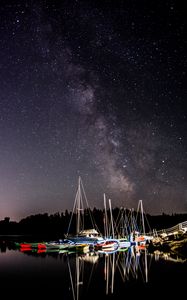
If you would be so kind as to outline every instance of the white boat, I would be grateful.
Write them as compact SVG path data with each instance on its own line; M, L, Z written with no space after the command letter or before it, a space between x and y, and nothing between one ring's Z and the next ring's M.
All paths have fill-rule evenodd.
M139 230L132 232L133 241L134 241L136 245L145 245L150 242L151 239L153 239L153 235L151 234L149 234L149 235L145 233L145 216L146 216L144 212L143 205L143 201L141 200L139 200L137 211L137 216L139 212L140 214L140 218L141 216L140 223L141 224L137 224L139 228Z
M119 244L119 248L127 248L131 246L131 242L125 238L119 238L118 240Z
M75 243L73 241L67 240L63 240L61 241L57 241L45 242L46 249L60 249L58 250L71 249L74 245L75 247Z
M92 215L91 212L83 185L80 175L78 181L78 186L75 199L73 208L66 236L66 240L67 239L75 243L76 245L81 244L87 244L91 246L92 246L99 241L103 241L104 239L99 232L99 231ZM85 222L84 221L84 212L85 208L90 215L90 221L92 225L92 228L87 228L87 230L84 226ZM76 217L76 223L75 234L71 234L69 233L71 228L72 222L72 220L75 215Z
M109 251L117 250L119 246L119 244L118 240L114 239L105 239L105 240L98 242L95 244L95 250L104 250L102 251L109 250L107 251L111 250Z

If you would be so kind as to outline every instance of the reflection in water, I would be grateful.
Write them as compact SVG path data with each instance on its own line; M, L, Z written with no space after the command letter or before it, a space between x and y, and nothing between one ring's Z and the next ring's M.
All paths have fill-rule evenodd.
M147 251L145 247L143 249L133 246L133 247L121 249L121 251L105 252L101 251L84 253L77 253L76 251L71 253L67 252L62 253L55 249L53 250L25 248L24 250L15 248L12 247L13 253L22 253L27 256L31 256L42 259L43 258L55 258L57 261L59 269L62 262L64 270L67 270L66 275L62 275L66 277L67 285L63 287L65 291L68 287L67 295L68 293L68 299L78 300L79 299L85 299L90 287L91 289L94 286L96 281L99 281L102 289L104 285L104 291L105 295L114 294L115 283L119 282L120 277L123 283L132 279L138 279L140 275L144 277L143 280L148 283L147 260ZM1 251L9 253L11 245L3 242L1 245Z
M187 260L185 257L182 257L180 256L176 253L162 252L164 251L155 250L154 253L154 257L157 262L160 259L162 259L178 263L185 263Z
M29 249L22 252L18 249L4 243L1 243L0 263L1 267L0 274L0 279L1 285L6 284L16 287L22 282L22 286L26 286L26 288L38 288L43 292L47 292L50 288L55 292L60 291L63 295L62 299L82 300L85 299L94 299L100 296L104 299L113 298L119 299L121 294L131 292L139 294L139 290L145 291L157 291L157 287L158 283L163 288L170 286L181 286L181 281L187 277L185 265L172 262L169 256L163 255L157 252L154 254L149 254L145 246L142 248L134 246L130 248L120 249L120 251L106 252L99 251L95 252L81 253L71 252L73 253L55 251L33 250ZM172 275L172 267L178 274L184 274L179 276ZM169 285L165 284L168 279ZM176 284L176 279L180 282ZM170 281L175 283L172 285ZM146 295L150 294L146 292Z
M74 257L75 261L72 265L72 257L69 255L67 255L67 261L68 267L71 286L72 296L73 300L77 300L81 298L83 292L85 292L88 287L91 283L92 277L93 272L94 274L94 268L97 268L98 264L103 262L104 270L103 274L105 285L105 291L106 295L112 294L114 293L115 277L118 274L121 278L123 283L132 279L140 279L139 276L141 275L143 281L147 283L148 281L147 254L147 248L140 249L139 247L132 246L134 247L127 248L122 251L118 251L111 253L98 252L88 253L81 256L76 253ZM87 269L85 273L85 263L87 264ZM88 269L88 263L89 265L89 272Z
M123 282L130 280L131 278L138 279L140 274L141 274L142 278L144 282L148 282L148 278L147 257L147 250L145 247L141 249L137 246L134 246L127 248L126 251L122 251L118 252L108 255L105 256L105 270L106 290L106 294L111 293L113 293L114 290L115 274L119 273Z
M94 269L96 266L99 260L99 256L96 252L90 252L83 255L76 253L73 257L71 255L67 255L67 261L69 273L71 289L72 293L73 300L78 300L82 294L86 292L91 283L93 272L94 274ZM72 257L74 260L72 264ZM86 263L86 267L85 269L85 265Z

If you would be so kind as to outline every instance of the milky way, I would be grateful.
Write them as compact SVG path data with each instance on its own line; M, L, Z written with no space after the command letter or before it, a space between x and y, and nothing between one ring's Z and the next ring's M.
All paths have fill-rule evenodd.
M0 218L9 217L18 220L27 215L46 212L53 213L72 209L79 176L81 176L90 206L103 208L103 194L111 199L112 206L137 207L139 198L143 200L146 211L153 214L187 212L187 193L186 178L187 174L186 115L186 39L185 35L186 13L182 3L178 1L110 1L38 1L13 1L7 0L0 3L0 59L1 73L0 88L1 92L0 99Z

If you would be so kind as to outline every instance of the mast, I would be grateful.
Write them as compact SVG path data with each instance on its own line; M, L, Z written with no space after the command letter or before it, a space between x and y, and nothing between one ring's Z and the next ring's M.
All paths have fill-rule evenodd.
M104 230L105 238L108 238L109 234L108 229L108 219L107 215L106 202L106 196L104 192L104 209L105 213L104 218Z
M80 212L84 210L83 207L83 202L81 188L82 184L81 182L81 178L79 175L78 182L78 187L77 189L75 198L73 208L71 215L71 216L68 227L66 236L70 235L69 234L70 229L74 215L75 212L76 220L76 226L75 231L76 229L76 235L78 234L80 230L83 226L84 225L83 214Z
M112 210L111 205L111 201L109 198L109 203L110 215L111 219L112 233L112 238L114 238L114 230L113 221Z
M76 201L77 205L76 209L77 213L77 217L76 228L76 233L77 235L80 231L80 212L81 214L80 210L81 196L81 185L80 187L81 181L80 176L79 176L78 180L78 184L77 199L77 203Z
M141 215L142 221L143 234L145 235L145 227L144 218L143 205L142 200L139 200L140 206Z

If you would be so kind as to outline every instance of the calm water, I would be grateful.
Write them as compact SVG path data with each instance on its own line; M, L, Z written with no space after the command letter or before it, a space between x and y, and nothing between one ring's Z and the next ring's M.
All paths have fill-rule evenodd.
M7 295L23 292L27 292L29 296L36 296L39 292L45 295L60 295L60 299L72 299L76 300L89 299L116 299L125 298L130 295L132 299L138 296L143 299L150 299L152 296L161 298L164 295L172 295L176 291L180 296L186 291L187 285L187 264L180 262L162 258L148 253L144 250L138 250L133 248L123 252L117 252L112 254L94 253L79 254L74 253L42 252L41 253L28 251L20 252L20 250L9 247L5 245L1 247L0 258L0 280L1 290L6 290Z

